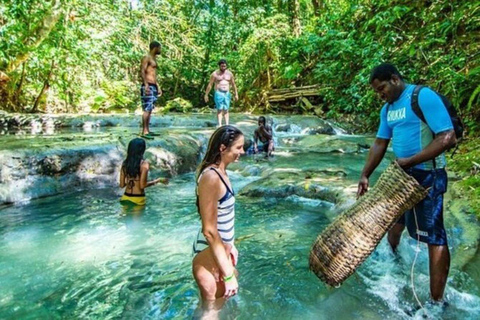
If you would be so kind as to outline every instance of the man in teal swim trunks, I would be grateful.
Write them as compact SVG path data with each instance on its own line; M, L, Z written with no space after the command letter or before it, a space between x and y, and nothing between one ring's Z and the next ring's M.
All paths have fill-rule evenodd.
M235 100L238 101L238 93L233 74L231 71L227 70L227 63L225 59L221 59L218 63L219 69L215 71L211 74L209 83L206 89L204 99L207 103L209 99L208 96L213 85L215 82L215 88L214 99L217 111L217 126L220 127L222 126L222 115L225 119L225 124L229 126L229 113L228 115L231 100L230 85L234 88Z

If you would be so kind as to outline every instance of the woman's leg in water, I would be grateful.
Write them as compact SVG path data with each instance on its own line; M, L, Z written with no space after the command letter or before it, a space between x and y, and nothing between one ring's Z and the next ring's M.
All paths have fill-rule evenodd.
M220 271L214 259L213 254L210 248L208 248L194 256L192 268L193 274L200 291L201 297L202 314L201 319L218 319L218 313L225 302L223 296L225 292L225 287L223 281L221 281Z

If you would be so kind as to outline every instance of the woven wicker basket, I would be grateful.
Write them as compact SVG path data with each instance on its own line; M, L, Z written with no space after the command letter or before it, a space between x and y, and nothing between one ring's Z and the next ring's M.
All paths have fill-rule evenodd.
M311 248L309 261L310 269L324 282L332 286L338 286L350 276L356 269L372 252L385 234L405 211L412 208L419 202L426 197L427 191L412 177L406 174L395 161L384 171L373 188L356 202L353 206L346 210L319 235Z

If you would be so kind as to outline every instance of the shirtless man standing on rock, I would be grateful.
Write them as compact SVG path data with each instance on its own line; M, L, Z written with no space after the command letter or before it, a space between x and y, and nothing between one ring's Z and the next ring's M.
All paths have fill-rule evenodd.
M215 71L211 74L209 83L206 89L204 99L207 103L209 99L208 97L209 93L212 88L213 83L215 83L215 87L214 100L216 106L217 112L217 126L220 127L222 126L222 115L224 116L226 125L229 125L229 115L228 113L230 105L231 100L230 85L233 87L235 96L235 101L238 101L238 94L236 85L234 79L234 74L227 69L227 63L225 59L221 59L218 63L219 69Z
M151 115L155 103L162 94L162 91L159 89L156 77L156 70L157 66L156 57L161 51L161 44L156 41L152 41L149 46L150 50L148 54L141 59L141 71L142 83L140 92L143 112L142 119L142 124L143 128L142 133L142 137L146 139L151 139L159 134L151 132L150 133L149 126Z

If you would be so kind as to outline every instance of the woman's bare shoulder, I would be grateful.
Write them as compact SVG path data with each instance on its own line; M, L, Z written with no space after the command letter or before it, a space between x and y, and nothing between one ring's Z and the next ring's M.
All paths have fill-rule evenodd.
M199 182L198 182L200 186L216 186L219 184L220 180L219 176L218 175L214 170L210 170L207 168L203 173L201 177L200 178Z
M150 165L148 161L144 160L143 160L140 166L142 170L143 169L147 169L148 170Z

